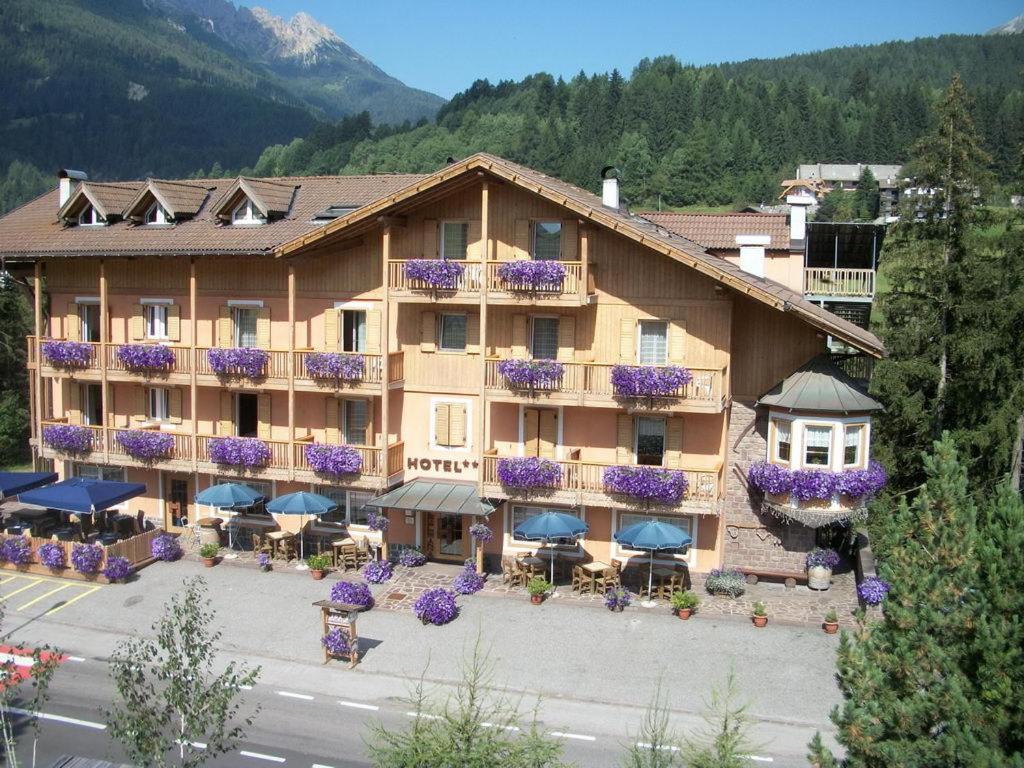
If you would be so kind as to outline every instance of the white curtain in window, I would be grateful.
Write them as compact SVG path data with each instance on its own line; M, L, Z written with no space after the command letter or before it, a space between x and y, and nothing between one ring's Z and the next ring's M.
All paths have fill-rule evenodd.
M805 436L806 446L809 448L829 448L831 443L832 430L827 427L807 426Z
M532 354L534 359L556 359L558 350L558 342L559 322L557 318L538 318L533 318L533 337Z
M667 358L667 323L659 321L640 321L639 326L639 362L643 365L665 365Z
M236 345L239 347L251 348L257 346L257 310L252 308L236 308L234 311L235 315Z
M147 338L167 338L167 307L162 305L149 305L145 309L147 324Z

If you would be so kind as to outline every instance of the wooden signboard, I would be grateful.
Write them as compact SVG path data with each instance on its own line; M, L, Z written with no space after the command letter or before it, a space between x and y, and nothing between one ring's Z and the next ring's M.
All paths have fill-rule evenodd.
M334 655L324 646L324 664L328 663L333 658L347 659L351 669L359 662L359 649L358 636L356 624L358 615L361 611L365 610L363 606L321 600L312 604L321 609L322 628L321 637L325 636L332 630L337 629L347 637L349 649L348 653L343 655Z

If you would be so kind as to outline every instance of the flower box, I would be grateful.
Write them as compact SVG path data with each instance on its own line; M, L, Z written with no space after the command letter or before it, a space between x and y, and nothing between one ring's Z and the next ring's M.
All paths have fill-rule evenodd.
M831 503L835 492L836 480L836 473L826 470L804 470L797 470L792 473L793 483L791 491L792 497L802 503L810 502L809 506L820 506Z
M607 492L627 496L641 501L665 504L677 504L682 500L688 488L688 483L685 473L679 470L671 470L650 466L617 466L605 468L603 475L603 482Z
M559 388L564 374L564 363L552 360L527 360L509 359L500 361L497 366L497 371L505 380L507 387L514 389L535 389L554 390Z
M42 427L42 439L45 444L58 451L74 454L84 454L92 450L93 438L92 430L84 426L72 425L52 425Z
M513 457L499 459L497 463L497 476L499 481L503 486L522 489L547 488L557 488L562 480L562 466L556 462L535 457Z
M566 269L564 265L556 261L538 260L516 260L502 263L497 270L497 275L507 288L514 291L540 291L561 292L566 273Z
M175 365L176 360L174 351L168 347L156 344L141 344L139 345L125 345L118 348L117 353L117 359L127 370L135 372L169 370Z
M431 288L453 290L457 288L458 284L464 273L464 267L460 262L438 259L411 259L404 264L404 272L407 279Z
M86 342L64 341L47 341L42 343L41 350L43 358L53 366L61 368L77 368L89 366L93 359L93 345Z
M365 367L363 355L326 352L311 352L306 354L304 363L306 372L311 378L321 380L352 381L363 380Z
M764 492L767 502L779 505L799 505L803 507L830 507L838 497L844 506L857 506L865 504L886 486L887 478L884 468L873 460L866 469L848 470L840 472L818 469L792 470L786 467L761 461L752 465L748 472L748 479L754 487Z
M317 473L336 476L359 473L362 467L362 455L350 446L313 443L305 447L305 457L311 469Z
M678 366L640 366L614 365L611 372L611 382L616 395L620 397L641 398L671 397L680 395L680 389L692 381L693 375L689 369Z
M262 467L269 463L271 456L270 448L267 444L256 438L229 437L211 439L209 445L209 456L211 461L217 464L238 466L248 468Z
M242 375L254 379L263 378L269 359L269 353L265 350L254 348L216 348L208 350L207 356L209 364L214 373L220 376Z
M142 461L152 461L169 456L173 449L174 443L173 435L156 431L144 430L128 430L115 433L115 440L129 456Z

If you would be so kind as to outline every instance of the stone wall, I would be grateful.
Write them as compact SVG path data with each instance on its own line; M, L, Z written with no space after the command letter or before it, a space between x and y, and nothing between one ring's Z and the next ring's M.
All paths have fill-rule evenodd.
M722 506L725 526L723 561L725 566L803 572L806 553L814 547L815 530L798 523L785 520L760 510L760 493L748 488L746 480L747 469L753 462L766 458L767 438L767 409L755 409L753 402L733 401L729 418L728 449L729 454L725 501Z

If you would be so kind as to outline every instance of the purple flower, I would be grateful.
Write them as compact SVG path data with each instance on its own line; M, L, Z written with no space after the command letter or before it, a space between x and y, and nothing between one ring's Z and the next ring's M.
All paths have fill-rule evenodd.
M269 352L256 348L214 348L207 351L209 366L217 375L226 376L241 374L249 378L256 379L263 377L269 358Z
M407 548L402 551L398 559L399 564L406 567L419 567L423 565L427 562L427 558L425 554L419 550L414 548Z
M56 450L68 453L86 453L92 450L93 435L91 430L87 427L75 425L51 425L43 427L42 432L43 442Z
M42 343L41 348L42 355L52 366L65 368L84 367L91 364L93 357L93 345L86 342L64 341L47 341Z
M499 459L497 465L497 476L500 483L507 487L528 489L533 488L553 488L558 486L562 479L562 466L555 461L534 457L511 457Z
M9 563L16 565L27 565L32 562L33 557L31 547L28 541L24 538L20 536L10 536L4 540L2 546L0 546L0 558Z
M128 371L136 371L170 369L175 365L175 355L173 350L166 346L155 344L142 344L138 345L124 345L118 348L117 358Z
M391 562L386 560L370 560L364 567L362 573L364 578L369 582L375 584L383 583L389 580L393 574L393 566Z
M342 603L370 608L374 601L367 583L341 580L333 585L330 592L330 601Z
M358 473L362 466L362 458L359 452L349 446L326 444L312 444L305 447L305 456L308 463L314 472L337 476Z
M270 461L271 455L270 449L267 444L256 438L229 437L211 439L209 443L209 454L211 461L217 464L231 465L254 468L264 466Z
M478 542L490 542L493 538L493 533L490 527L485 523L480 522L470 526L469 531L470 535L475 538Z
M97 572L104 556L104 550L100 545L75 544L72 550L71 561L75 570L83 574L93 574Z
M265 552L260 552L257 557L257 562L260 568L265 570L270 568L271 564L271 558L269 554Z
M454 591L460 594L472 594L479 591L483 588L485 581L485 576L476 572L475 563L471 560L467 560L462 571L457 575L453 581L453 587Z
M631 595L625 588L618 586L607 591L605 597L605 605L610 610L620 610L631 605Z
M174 446L173 435L153 430L129 430L115 432L115 439L128 455L143 461L151 461L169 456Z
M427 590L416 599L413 605L413 611L423 624L443 625L453 620L458 614L458 608L456 604L456 597L454 593L443 588L438 587Z
M869 499L878 494L887 482L887 475L881 464L876 461L871 461L867 469L846 470L838 474L835 489L837 493L856 499Z
M151 553L154 558L164 561L173 561L177 559L181 556L182 552L180 545L176 538L168 534L161 534L153 539L151 546Z
M405 277L411 281L417 281L431 288L447 289L452 290L456 288L460 279L464 273L464 268L462 264L456 261L450 261L438 259L411 259L404 264Z
M323 646L331 656L345 656L349 654L350 650L349 640L346 632L339 628L335 628L330 630L327 634L323 636L321 642Z
M819 567L823 567L832 570L837 567L840 561L840 556L834 549L816 547L806 557L806 568Z
M37 551L37 555L41 564L53 570L59 570L66 567L66 552L64 546L57 542L47 542L40 546Z
M108 558L102 573L109 581L121 581L126 579L133 573L134 569L131 563L127 558L120 556L112 556Z
M383 532L387 530L390 523L390 521L386 514L377 510L370 510L367 515L367 525L370 530L379 531Z
M611 382L616 394L621 397L663 397L680 396L680 389L691 382L693 378L692 372L686 368L678 366L638 366L616 365L612 367Z
M498 362L497 369L499 375L503 376L509 388L548 389L556 389L560 386L564 371L563 363L552 360L528 360L509 359Z
M502 263L497 270L498 277L511 290L540 290L560 292L566 273L566 269L564 265L556 261L540 260L516 260Z
M688 488L688 482L684 472L676 470L669 470L651 466L616 466L605 468L603 475L603 482L608 492L629 496L639 500L664 504L675 504L681 501Z
M305 355L305 368L307 373L311 378L320 379L333 379L345 381L357 381L362 379L364 375L364 357L360 355L326 352L310 352Z
M797 470L792 473L792 493L795 498L801 501L818 500L827 501L832 499L836 485L837 474L826 470Z
M760 461L750 466L748 474L749 480L753 486L764 492L772 494L786 494L791 491L793 483L793 477L790 469L780 465Z
M878 606L886 597L891 588L889 583L877 577L868 577L861 582L857 588L857 592L860 599L866 604L872 606Z

